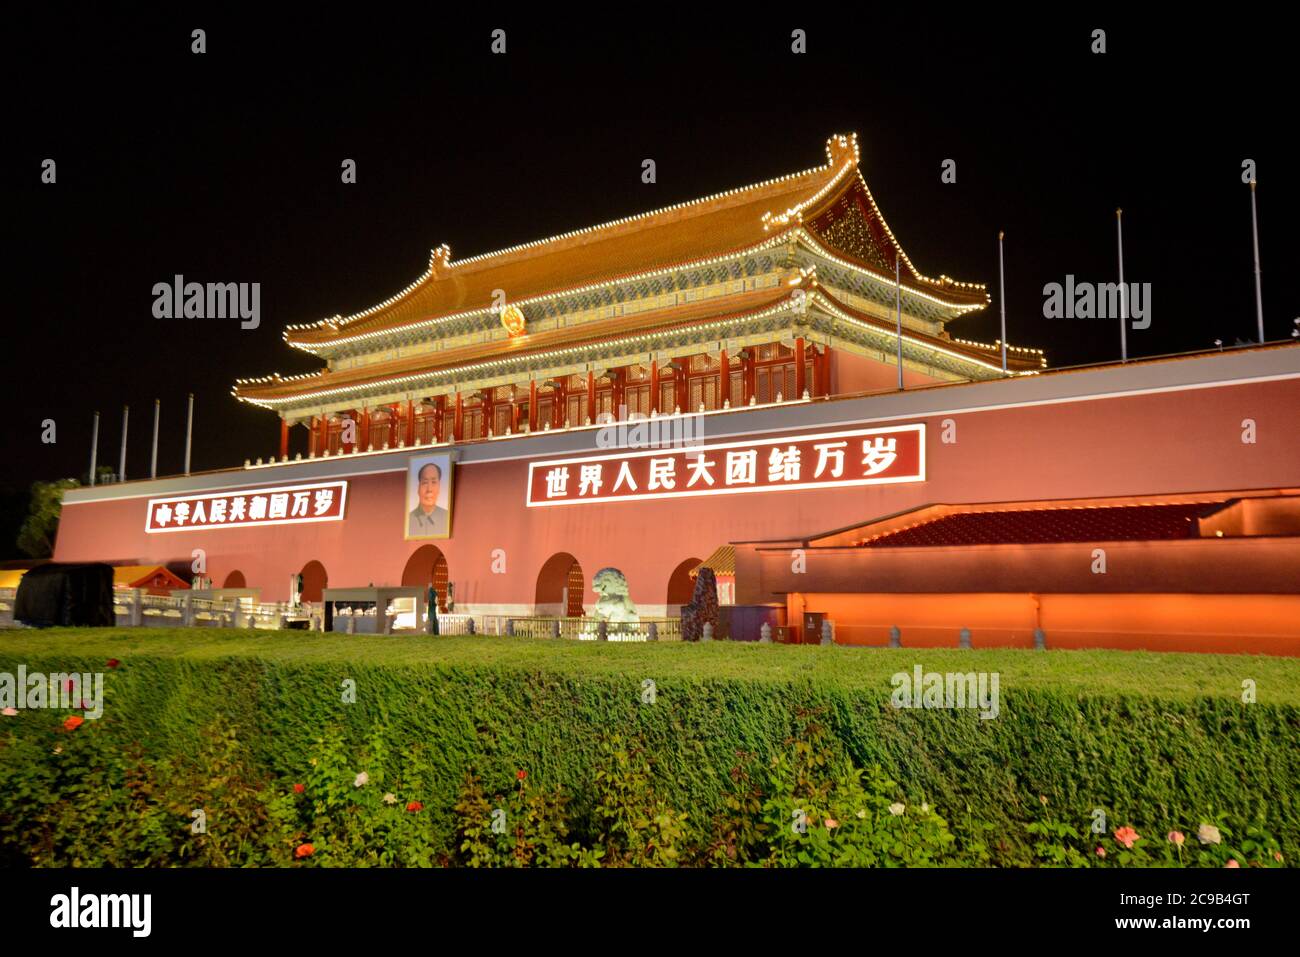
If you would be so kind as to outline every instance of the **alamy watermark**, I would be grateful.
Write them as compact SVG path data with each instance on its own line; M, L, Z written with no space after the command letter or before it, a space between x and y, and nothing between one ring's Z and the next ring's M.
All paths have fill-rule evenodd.
M161 282L154 284L152 290L154 297L153 312L154 318L240 318L242 329L257 329L260 323L260 282L211 283L185 282L182 275L176 274L172 283Z
M1068 274L1065 283L1049 283L1043 286L1044 301L1043 316L1049 319L1129 319L1133 330L1145 330L1151 325L1151 283L1106 283L1076 282L1074 275Z
M25 665L20 665L16 673L0 672L0 710L47 709L83 710L86 719L95 720L103 715L103 673L54 673L28 672Z
M660 415L650 418L639 417L629 421L626 406L620 406L618 420L609 412L600 413L595 421L601 426L596 435L597 447L607 449L640 449L697 447L703 444L705 433L705 415L698 413Z
M912 673L898 672L891 677L891 685L895 688L890 702L894 708L924 709L959 708L978 710L980 718L986 720L996 719L1000 711L999 672L944 673L923 671L922 665L916 664Z
M56 894L51 899L50 927L58 929L95 928L129 928L135 938L149 937L151 930L151 894L145 893L99 894L83 893L74 885L67 894Z

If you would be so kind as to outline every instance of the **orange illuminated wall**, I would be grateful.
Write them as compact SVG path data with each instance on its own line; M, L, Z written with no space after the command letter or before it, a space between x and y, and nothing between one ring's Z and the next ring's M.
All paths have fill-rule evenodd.
M791 623L800 622L804 612L821 612L834 621L837 644L887 646L891 625L899 626L903 647L957 647L961 628L970 628L972 647L1033 647L1033 628L1042 627L1049 648L1100 648L1286 655L1300 655L1300 595L1080 594L1035 595L1010 593L939 594L791 594L786 602Z

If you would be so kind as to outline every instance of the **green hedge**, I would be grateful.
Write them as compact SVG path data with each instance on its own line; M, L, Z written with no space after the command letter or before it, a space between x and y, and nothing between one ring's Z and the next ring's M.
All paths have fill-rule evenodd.
M995 862L1029 863L1021 833L1044 795L1061 818L1086 829L1092 808L1104 808L1112 829L1126 823L1152 833L1225 814L1239 821L1263 820L1291 862L1300 849L1300 662L1278 658L1102 652L899 650L739 645L611 645L496 638L382 638L273 633L119 629L95 632L0 633L0 671L105 671L105 712L94 730L111 747L141 746L148 760L198 753L205 745L204 732L219 716L234 728L254 769L282 782L300 781L320 738L334 725L359 753L378 733L387 745L389 780L421 780L432 822L449 847L454 833L453 806L470 767L487 782L508 782L523 768L533 784L567 791L579 815L593 804L592 774L601 742L613 733L644 740L654 763L656 792L698 826L724 811L739 751L765 762L784 747L800 710L821 707L833 736L859 767L879 763L910 801L931 803L950 819L967 815L993 826ZM928 671L999 671L1001 715L989 721L968 710L898 710L890 706L890 675L918 663ZM0 719L0 762L35 722L60 722L64 714L34 711ZM1257 682L1259 702L1241 703L1244 679ZM342 702L344 679L356 681L356 703ZM644 679L655 681L655 703L642 703Z

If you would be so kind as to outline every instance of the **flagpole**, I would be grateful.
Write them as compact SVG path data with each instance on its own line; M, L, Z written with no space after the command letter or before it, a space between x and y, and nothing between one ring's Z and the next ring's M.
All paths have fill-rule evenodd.
M1261 276L1256 201L1256 183L1252 175L1250 183L1251 204L1252 212L1252 228L1254 251L1254 265L1258 336L1262 345L1265 341L1262 307Z
M1007 338L1006 319L1003 247L1004 231L999 231L999 268L1001 323L1001 346L1002 372L1007 375Z
M129 406L124 405L121 443L118 481L125 481L125 473L127 442L128 426Z
M904 390L902 347L901 298L901 286L900 259L897 250L895 255L896 277L897 336L898 340L897 350L898 366L898 390Z
M190 393L188 399L187 425L186 429L185 450L184 474L189 475L191 468L191 454L192 432L194 400L194 395Z
M1128 295L1127 289L1124 282L1122 233L1122 209L1117 208L1116 212L1117 222L1119 277L1119 288L1121 300L1121 339L1122 361L1127 363L1127 344L1126 335L1128 319L1127 315Z
M92 433L92 445L90 462L89 485L93 487L96 483L97 449L99 425L99 412L95 411L94 415Z
M159 429L160 407L160 399L155 399L155 410L153 430L151 460L150 475L151 479L156 479L157 469L157 458Z

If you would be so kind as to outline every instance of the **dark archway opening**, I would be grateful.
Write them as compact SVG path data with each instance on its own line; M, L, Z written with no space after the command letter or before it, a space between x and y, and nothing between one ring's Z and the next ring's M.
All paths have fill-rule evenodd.
M539 615L574 617L581 617L585 614L584 605L586 582L582 568L574 556L568 553L557 553L546 561L539 572L535 592L535 613Z
M690 558L680 563L672 572L669 579L666 598L667 614L671 616L676 615L681 605L689 604L693 598L695 580L691 573L696 568L702 563L704 559Z
M436 546L426 544L417 549L408 559L402 575L402 585L409 587L427 587L430 583L434 586L438 599L439 612L445 614L448 609L448 587L449 577L448 564L444 555Z
M307 563L301 571L302 583L301 600L305 602L319 603L322 599L322 595L328 583L327 573L323 565L318 561L314 560Z

